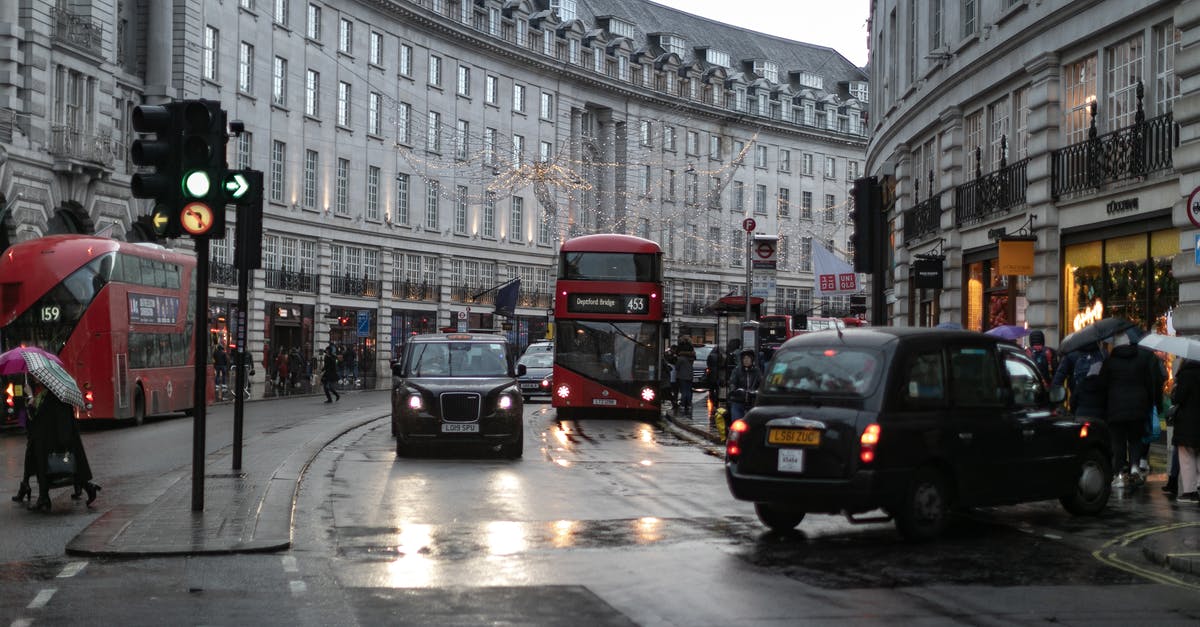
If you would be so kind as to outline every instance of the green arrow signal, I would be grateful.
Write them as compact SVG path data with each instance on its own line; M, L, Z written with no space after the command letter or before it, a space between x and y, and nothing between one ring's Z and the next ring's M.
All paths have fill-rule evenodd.
M245 195L250 189L250 185L245 176L241 173L233 173L226 178L223 185L230 198L235 199L239 199Z

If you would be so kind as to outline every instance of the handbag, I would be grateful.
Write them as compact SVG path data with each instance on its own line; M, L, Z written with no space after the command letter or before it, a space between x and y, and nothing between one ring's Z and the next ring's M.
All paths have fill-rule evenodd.
M76 468L75 457L70 451L65 452L53 452L48 455L47 462L47 475L53 477L67 475L74 475Z
M736 403L745 403L747 399L747 394L745 388L738 388L729 392L729 401Z

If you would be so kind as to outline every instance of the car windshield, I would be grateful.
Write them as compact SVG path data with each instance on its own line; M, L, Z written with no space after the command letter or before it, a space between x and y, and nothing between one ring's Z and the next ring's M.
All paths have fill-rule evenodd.
M409 376L418 377L494 377L507 376L508 371L504 344L500 342L493 343L477 342L422 342L412 344L408 370Z
M547 342L539 343L530 344L526 349L526 354L530 354L544 352L553 352L553 343Z
M528 354L521 358L518 363L531 368L548 368L553 366L553 352L542 352L540 353Z
M713 346L704 346L695 349L696 355L696 361L701 362L705 362L713 349Z
M762 392L773 394L791 394L796 393L842 395L864 395L873 389L882 372L883 364L882 358L875 352L863 349L840 347L803 346L779 351L769 365Z

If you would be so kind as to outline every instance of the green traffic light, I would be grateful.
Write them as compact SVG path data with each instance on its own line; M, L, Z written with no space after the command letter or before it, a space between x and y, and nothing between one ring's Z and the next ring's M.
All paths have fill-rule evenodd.
M193 198L203 198L208 195L211 187L211 182L208 173L204 171L198 170L187 173L184 177L183 182L183 191L189 196Z

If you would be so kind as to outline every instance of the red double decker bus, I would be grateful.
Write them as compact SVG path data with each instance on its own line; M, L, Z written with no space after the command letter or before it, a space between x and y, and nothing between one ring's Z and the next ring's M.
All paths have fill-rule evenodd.
M602 234L578 237L565 242L560 249L555 299L555 336L552 401L560 419L593 412L606 414L658 418L661 405L659 391L663 350L662 251L659 245L646 239L626 235Z
M19 346L37 346L57 354L78 382L89 407L79 412L80 419L132 419L140 424L146 416L193 409L195 297L196 289L195 258L152 244L132 243L81 235L54 235L13 245L0 255L0 347L6 350Z

